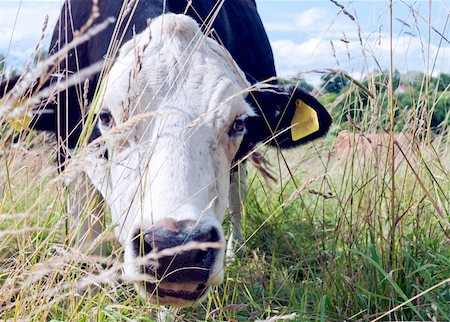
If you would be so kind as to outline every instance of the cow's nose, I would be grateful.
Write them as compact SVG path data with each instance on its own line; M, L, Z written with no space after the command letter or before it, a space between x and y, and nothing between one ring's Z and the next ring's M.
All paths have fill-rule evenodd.
M210 272L210 268L214 265L217 249L213 248L195 247L191 249L180 251L177 247L193 242L205 243L208 242L218 242L220 239L219 234L216 228L209 226L202 226L191 220L176 221L169 218L160 223L150 230L136 236L135 241L135 249L137 255L144 256L152 252L158 253L164 250L168 250L169 255L163 257L159 257L156 261L144 266L145 273L149 274L161 281L175 283L187 283L191 282L200 283L207 283ZM174 249L172 252L167 249Z

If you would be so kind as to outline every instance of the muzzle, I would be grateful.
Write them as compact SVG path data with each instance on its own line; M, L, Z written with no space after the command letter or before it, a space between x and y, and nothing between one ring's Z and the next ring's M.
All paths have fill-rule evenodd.
M177 221L171 218L166 218L151 229L143 232L137 231L133 240L133 249L135 257L143 257L145 263L139 267L139 272L149 278L138 286L144 289L146 294L150 295L150 301L159 304L166 302L174 303L174 301L192 303L202 298L207 292L209 288L209 283L218 252L218 248L222 247L220 242L221 238L217 229L208 224L201 224L192 220L185 220Z

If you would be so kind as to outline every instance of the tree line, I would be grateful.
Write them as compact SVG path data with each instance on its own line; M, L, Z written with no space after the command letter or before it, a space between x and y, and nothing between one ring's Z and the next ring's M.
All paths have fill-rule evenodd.
M436 132L441 132L450 126L450 74L442 73L435 76L427 75L421 72L411 72L403 74L395 69L391 77L388 71L370 74L361 81L356 81L344 73L335 71L324 74L321 78L321 84L318 96L320 101L326 105L335 103L332 112L333 116L343 128L360 124L369 126L375 123L385 129L390 129L390 91L392 82L394 121L394 130L401 131L407 126L413 126L431 129Z

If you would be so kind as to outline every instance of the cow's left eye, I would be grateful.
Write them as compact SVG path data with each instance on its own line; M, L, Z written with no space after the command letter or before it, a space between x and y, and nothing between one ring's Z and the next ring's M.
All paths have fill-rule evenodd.
M243 135L245 132L245 127L248 116L247 114L243 114L236 117L229 131L229 135L232 137Z

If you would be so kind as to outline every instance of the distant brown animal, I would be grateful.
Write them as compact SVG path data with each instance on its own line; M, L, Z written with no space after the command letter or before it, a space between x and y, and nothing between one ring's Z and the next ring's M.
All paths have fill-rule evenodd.
M385 165L387 161L391 159L390 148L390 134L386 133L363 134L359 133L353 133L346 131L341 131L336 138L333 149L337 160L343 162L347 162L353 158L357 165L361 166L370 162L376 162L377 167L381 167L381 165ZM406 160L412 165L418 161L418 149L420 149L420 143L418 139L409 134L403 133L394 133L394 144L395 164L396 168L400 165L407 165Z

